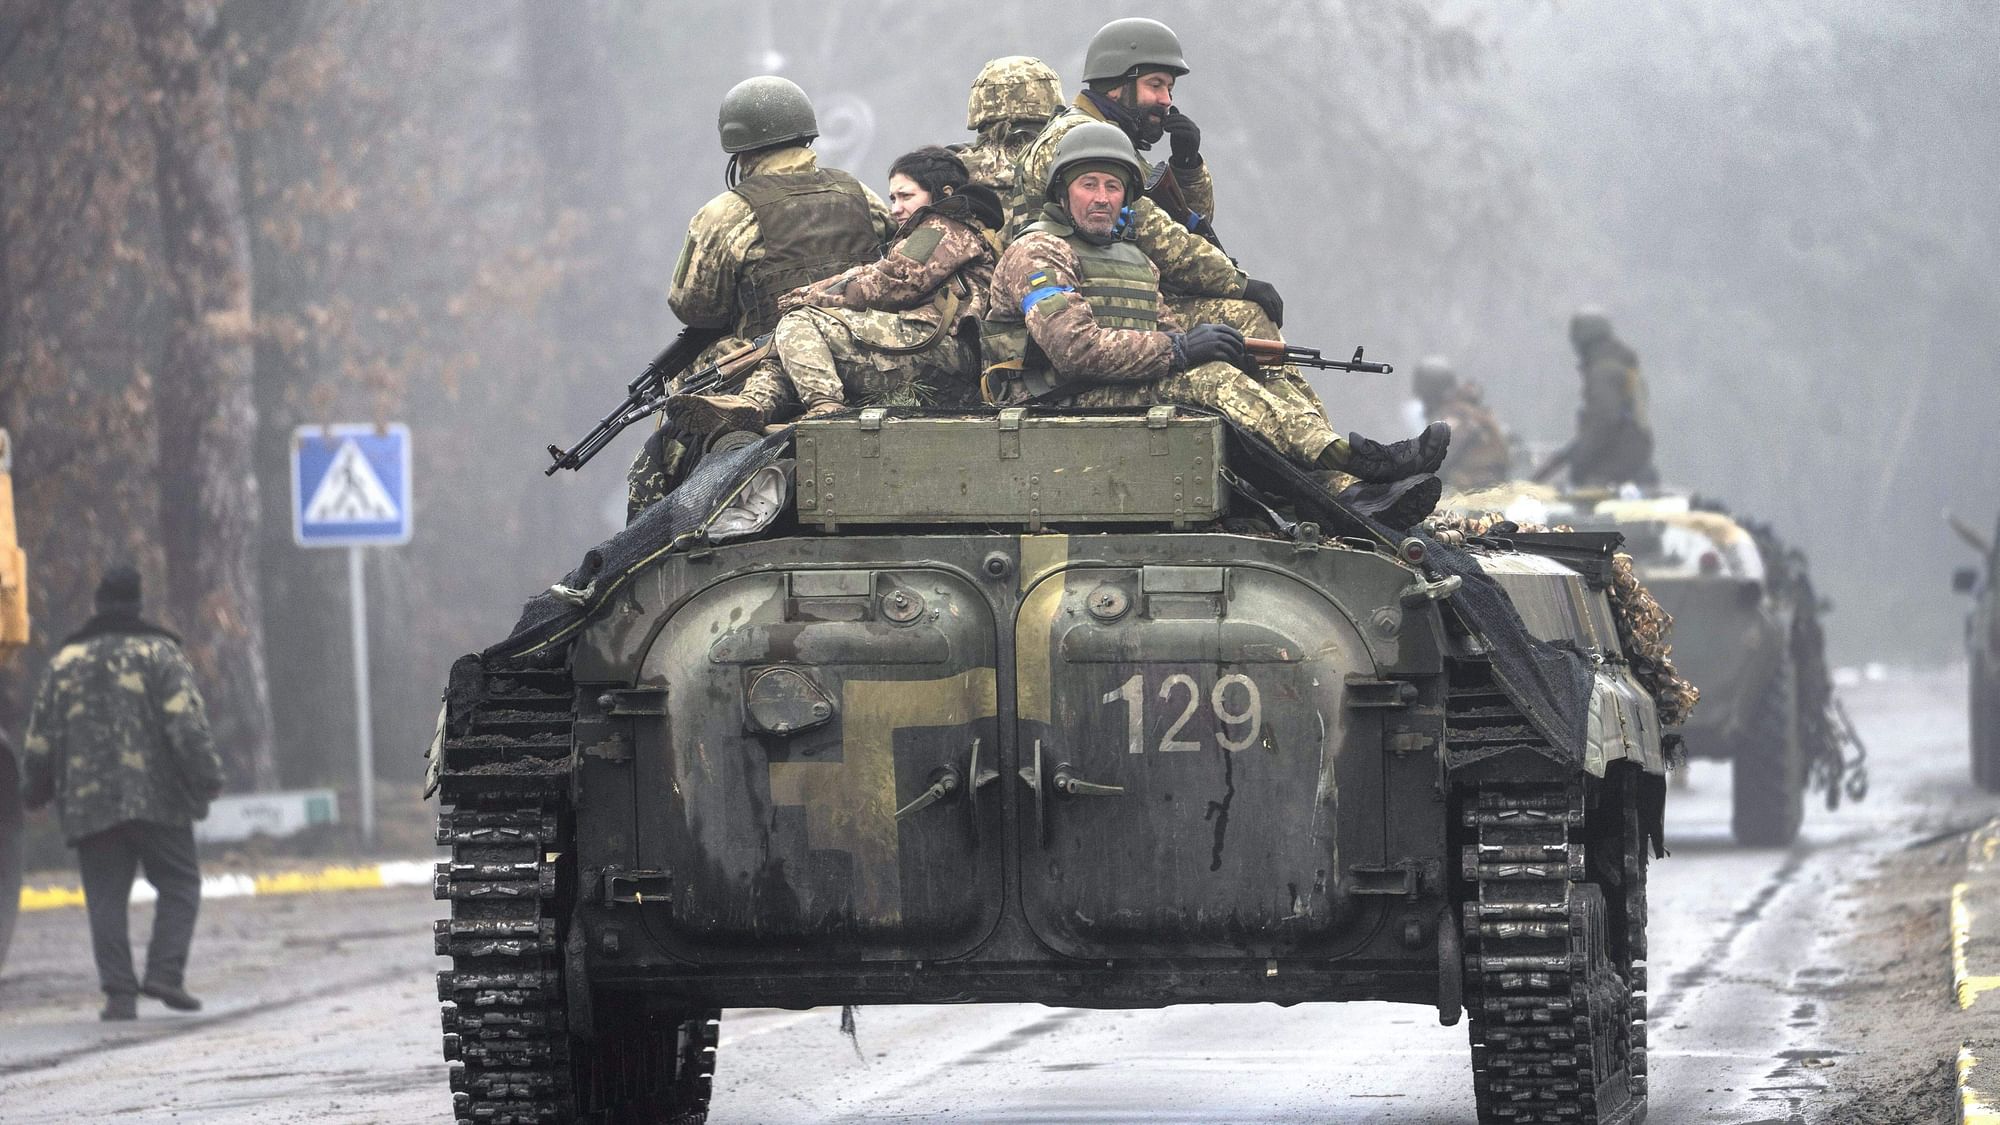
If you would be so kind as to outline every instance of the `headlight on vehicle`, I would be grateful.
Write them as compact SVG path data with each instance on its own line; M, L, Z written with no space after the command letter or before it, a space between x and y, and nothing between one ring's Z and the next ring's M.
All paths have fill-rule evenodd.
M762 467L753 472L708 522L704 530L708 542L718 543L754 535L768 528L785 508L790 498L790 462L782 462Z

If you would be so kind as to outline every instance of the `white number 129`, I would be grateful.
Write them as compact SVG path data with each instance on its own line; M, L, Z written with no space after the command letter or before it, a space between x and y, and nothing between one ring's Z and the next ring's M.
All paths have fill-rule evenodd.
M1261 693L1255 682L1243 674L1229 674L1218 679L1209 693L1209 703L1214 716L1226 727L1243 727L1242 736L1233 738L1223 731L1216 732L1216 743L1228 751L1240 751L1255 743L1261 734ZM1200 700L1199 686L1193 677L1185 673L1173 673L1161 683L1156 697L1171 710L1174 698L1180 689L1185 689L1185 705L1156 748L1160 752L1189 752L1201 749L1199 742L1182 740L1176 737L1193 717ZM1116 690L1104 693L1103 703L1125 702L1127 715L1127 751L1132 754L1144 753L1145 697L1143 674L1135 673ZM1232 710L1229 705L1229 688L1240 684L1246 697L1243 711Z

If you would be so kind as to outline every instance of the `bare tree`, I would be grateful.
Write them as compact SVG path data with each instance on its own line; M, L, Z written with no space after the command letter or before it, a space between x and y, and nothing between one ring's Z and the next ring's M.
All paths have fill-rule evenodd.
M257 562L260 520L252 453L258 418L252 395L253 329L249 244L228 102L226 61L215 0L132 0L137 49L154 83L150 110L170 319L160 375L157 414L160 454L161 525L171 603L190 636L190 654L205 676L219 739L235 782L267 787L275 781Z

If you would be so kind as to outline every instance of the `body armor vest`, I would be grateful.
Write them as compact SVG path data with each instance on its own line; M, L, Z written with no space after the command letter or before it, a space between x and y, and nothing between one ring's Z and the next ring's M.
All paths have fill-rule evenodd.
M1102 328L1157 331L1160 291L1149 258L1132 242L1121 238L1102 246L1078 235L1072 226L1047 213L1023 230L1023 234L1040 230L1063 238L1077 256L1079 279L1077 294L1089 303L1096 323ZM1002 405L1056 394L1072 394L1097 384L1086 371L1058 374L1028 332L1023 312L995 307L981 328L987 398Z
M732 190L752 208L766 249L762 260L745 262L739 273L737 297L738 321L733 332L746 338L770 333L778 320L777 301L784 293L877 259L881 252L880 235L863 188L850 176L834 169L822 169L806 172L750 176Z

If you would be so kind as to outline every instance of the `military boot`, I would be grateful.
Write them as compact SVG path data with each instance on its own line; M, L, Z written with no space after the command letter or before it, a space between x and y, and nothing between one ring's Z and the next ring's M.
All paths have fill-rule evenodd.
M668 398L665 405L668 416L692 433L707 435L736 430L759 431L767 419L767 410L761 402L743 395L676 394Z
M106 1000L99 1017L101 1021L128 1021L137 1019L136 997L132 992L106 993Z
M1397 531L1406 530L1432 513L1441 497L1443 488L1441 480L1433 474L1419 474L1388 482L1367 482L1356 484L1339 493L1337 498L1351 510Z
M1442 465L1450 444L1450 428L1445 422L1432 422L1419 436L1386 445L1352 432L1345 442L1336 441L1321 452L1317 467L1345 471L1365 482L1384 483L1435 472Z

